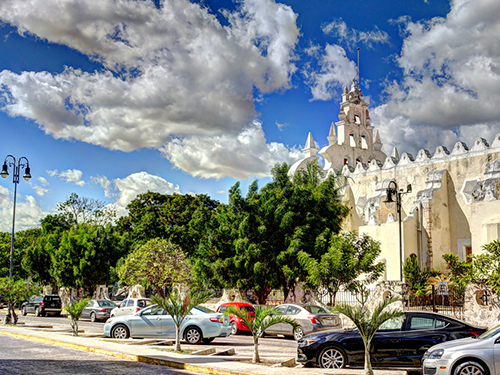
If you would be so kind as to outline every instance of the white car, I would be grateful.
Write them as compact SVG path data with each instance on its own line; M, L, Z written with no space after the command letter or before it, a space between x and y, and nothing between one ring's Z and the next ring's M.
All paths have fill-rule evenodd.
M132 315L151 304L151 300L148 298L127 298L121 302L119 306L111 310L110 317L120 316L125 315Z
M487 331L475 338L465 338L442 343L429 348L423 357L423 375L489 375L500 374L500 325L492 329Z

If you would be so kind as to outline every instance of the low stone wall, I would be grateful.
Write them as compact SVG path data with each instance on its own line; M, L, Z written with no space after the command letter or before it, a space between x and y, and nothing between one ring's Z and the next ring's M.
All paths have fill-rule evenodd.
M469 284L466 289L464 299L464 319L467 323L478 326L484 326L491 328L499 324L500 324L500 297L492 292L482 284Z

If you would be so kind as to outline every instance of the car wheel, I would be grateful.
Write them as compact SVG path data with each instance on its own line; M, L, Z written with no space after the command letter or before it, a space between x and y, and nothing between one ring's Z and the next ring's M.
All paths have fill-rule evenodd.
M299 325L294 331L294 339L297 341L303 338L304 337L304 333L302 328Z
M26 308L27 307L23 306L21 312L22 316L26 316L27 314Z
M119 324L120 325L116 325L112 330L111 334L112 338L119 339L127 339L129 336L129 331L128 329L125 325Z
M96 320L96 315L93 311L90 315L90 321L92 322L96 322L97 318Z
M213 341L214 341L215 338L213 337L209 338L203 338L203 343L205 344L209 344Z
M473 361L468 361L460 364L456 367L453 373L455 375L485 375L487 374L483 366L477 362Z
M235 335L239 332L238 331L237 323L233 321L232 323L231 321L231 335Z
M184 337L185 335L185 340L190 344L191 344L195 345L200 343L201 342L203 338L202 333L200 329L196 327L188 327L185 332Z
M34 313L36 317L39 317L41 315L40 312L39 308L37 307L36 306Z
M322 350L319 355L317 360L319 367L324 368L330 368L335 369L344 368L346 365L346 357L344 353L340 349L333 347L327 347ZM464 375L466 374L461 374Z

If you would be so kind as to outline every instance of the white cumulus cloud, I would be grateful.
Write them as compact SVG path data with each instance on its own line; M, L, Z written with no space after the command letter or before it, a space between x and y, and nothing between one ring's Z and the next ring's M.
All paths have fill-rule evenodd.
M114 179L113 182L116 190L118 190L117 199L115 203L115 207L117 210L117 216L123 216L128 214L126 207L138 194L145 193L149 191L156 192L163 194L169 194L180 193L179 186L173 184L158 176L152 175L146 172L137 172L139 173L134 173L122 179Z
M166 145L161 150L174 165L183 170L189 170L192 175L204 178L212 178L219 179L229 175L237 179L247 179L253 177L260 177L269 176L271 168L278 162L286 162L290 164L302 157L301 150L294 148L290 150L280 143L267 143L260 123L256 121L245 129L235 138L230 136L206 137L200 136L174 140Z
M44 212L34 197L29 195L24 197L18 194L17 196L16 203L15 231L22 230L38 226L42 218L46 216L49 212ZM13 202L11 199L10 192L7 188L0 186L0 232L9 232L12 230L13 208Z
M396 144L400 153L405 151L416 153L421 147L433 151L440 143L450 148L458 139L470 144L479 136L491 141L500 128L500 108L497 104L500 100L500 46L498 42L500 33L500 2L488 0L452 0L450 13L444 18L436 18L423 22L412 22L407 18L401 18L405 39L401 53L397 60L404 74L402 82L387 82L386 88L387 98L386 104L372 112L375 120L374 125L381 129L382 141L386 146L386 152Z
M26 71L19 74L6 70L0 72L0 109L12 116L22 116L33 120L48 134L56 138L77 140L115 150L130 151L140 148L161 148L173 139L187 142L222 137L236 139L255 118L254 88L262 94L290 87L292 74L296 71L294 51L299 35L295 14L290 7L271 0L242 0L234 12L223 12L228 24L223 25L204 7L186 0L165 0L157 9L152 1L120 0L106 0L83 2L79 0L3 0L0 4L0 21L13 25L21 35L30 34L53 43L65 45L88 56L103 65L99 71L85 72L76 67L68 67L60 73ZM232 170L221 159L221 169Z

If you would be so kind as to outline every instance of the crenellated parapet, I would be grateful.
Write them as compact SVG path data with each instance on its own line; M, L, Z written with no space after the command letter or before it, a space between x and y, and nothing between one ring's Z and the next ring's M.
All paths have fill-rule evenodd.
M374 159L367 163L358 162L353 171L349 170L349 176L354 178L362 176L366 176L376 174L383 172L389 172L394 169L404 169L419 168L423 166L438 165L436 164L451 162L456 160L463 159L500 152L500 133L495 136L490 146L484 138L478 138L474 141L473 145L470 149L465 142L457 142L450 152L445 146L438 146L432 155L428 150L424 149L419 150L416 157L408 153L403 153L399 160L393 156L389 156L383 161Z

